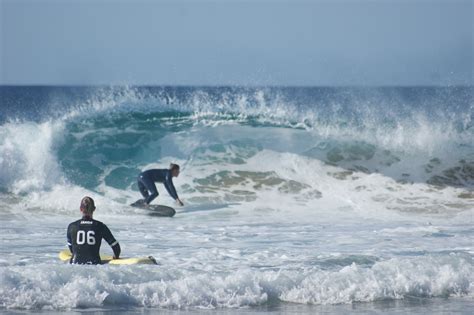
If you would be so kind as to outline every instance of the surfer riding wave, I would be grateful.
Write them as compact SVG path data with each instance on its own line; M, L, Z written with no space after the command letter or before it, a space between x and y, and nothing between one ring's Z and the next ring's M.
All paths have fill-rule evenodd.
M172 163L168 169L153 169L147 170L139 174L137 181L139 190L143 197L143 203L147 206L159 195L158 191L156 187L155 182L163 183L169 195L181 206L185 205L179 198L173 183L172 178L174 177L178 177L180 173L180 166Z

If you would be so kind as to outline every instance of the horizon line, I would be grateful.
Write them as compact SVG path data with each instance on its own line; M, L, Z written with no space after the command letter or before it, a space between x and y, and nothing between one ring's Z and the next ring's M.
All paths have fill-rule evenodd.
M437 84L425 84L415 85L411 84L403 85L391 85L387 84L375 85L290 85L279 85L275 84L263 85L217 84L197 84L195 85L189 84L115 84L0 84L0 87L47 87L70 88L91 88L95 87L100 88L106 88L127 87L132 88L136 87L149 88L215 88L246 88L250 89L255 88L434 88L470 88L474 87L474 84L449 84L445 85Z

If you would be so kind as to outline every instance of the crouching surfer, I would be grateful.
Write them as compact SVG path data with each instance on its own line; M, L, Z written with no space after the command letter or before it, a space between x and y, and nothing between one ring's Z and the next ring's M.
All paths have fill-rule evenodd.
M70 263L75 264L101 264L100 253L99 254L102 239L105 239L112 248L114 253L114 259L119 258L121 250L119 243L116 240L107 226L103 223L93 219L93 213L96 209L93 198L85 196L81 201L80 210L82 214L82 219L76 221L69 224L67 231L67 243L72 255Z
M172 180L173 177L178 177L180 173L180 166L176 164L170 164L169 169L151 169L143 172L139 174L138 179L138 186L139 190L143 197L143 203L148 206L159 194L156 187L155 182L163 183L169 195L181 206L183 206L183 202L179 198L178 196Z

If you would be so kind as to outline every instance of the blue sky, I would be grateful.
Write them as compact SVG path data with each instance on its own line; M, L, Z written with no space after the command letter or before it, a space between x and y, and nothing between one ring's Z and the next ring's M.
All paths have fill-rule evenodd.
M170 85L280 85L306 86L323 85L439 85L473 84L473 31L474 9L472 0L450 0L306 1L264 1L183 1L41 0L1 0L0 84L54 84L58 85L131 84Z

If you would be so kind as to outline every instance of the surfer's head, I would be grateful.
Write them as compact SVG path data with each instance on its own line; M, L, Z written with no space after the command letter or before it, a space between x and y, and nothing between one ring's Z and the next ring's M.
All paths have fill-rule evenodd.
M169 168L171 171L173 177L178 177L180 172L180 166L176 164L172 163L171 163Z
M96 208L95 205L94 201L91 197L85 196L81 201L80 209L83 214L87 216L92 216L92 215Z

